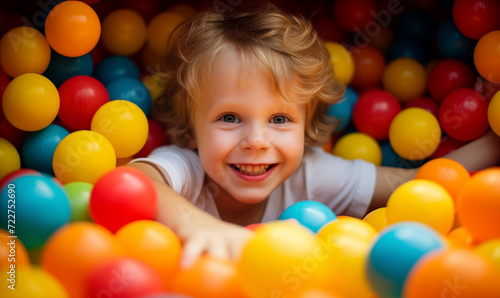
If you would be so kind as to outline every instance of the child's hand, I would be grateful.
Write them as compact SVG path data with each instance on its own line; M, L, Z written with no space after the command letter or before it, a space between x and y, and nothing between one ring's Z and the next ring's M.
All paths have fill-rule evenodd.
M180 267L185 268L190 267L203 253L214 257L238 259L246 242L253 234L251 230L213 218L203 216L191 224L186 225L177 232L183 243L183 250L181 258Z

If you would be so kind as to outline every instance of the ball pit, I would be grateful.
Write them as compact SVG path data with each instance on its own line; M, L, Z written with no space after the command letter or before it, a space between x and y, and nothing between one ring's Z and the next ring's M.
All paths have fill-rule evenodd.
M280 220L293 219L297 220L300 224L307 228L316 233L319 230L325 225L331 221L337 219L336 215L332 212L330 208L323 204L315 201L302 201L294 204L290 206L283 211L279 217Z

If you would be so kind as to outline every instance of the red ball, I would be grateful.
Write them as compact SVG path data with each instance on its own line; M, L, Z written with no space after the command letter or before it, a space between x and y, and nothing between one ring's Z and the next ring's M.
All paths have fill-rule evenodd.
M361 94L354 105L352 115L352 120L355 127L359 132L362 132L367 134L378 140L383 140L388 138L390 124L395 116L402 110L401 106L397 98L387 91L380 89L372 89Z
M441 139L441 141L438 147L434 153L430 156L429 155L429 159L434 159L438 158L443 157L449 153L459 148L468 143L467 141L459 141L452 138L446 135L444 135Z
M92 270L87 281L87 292L85 297L101 297L130 298L145 297L150 294L159 293L164 291L160 274L151 267L145 263L136 259L128 257L120 257L102 263Z
M455 25L460 32L465 36L472 39L479 40L484 35L489 32L500 29L500 18L498 18L498 13L500 10L500 2L497 0L455 0L453 4L452 14Z
M383 74L385 67L385 59L381 51L373 46L368 45L364 47L355 47L351 49L351 53L354 61L355 70L354 71L354 75L351 81L351 85L358 87L364 88L375 87L381 82Z
M168 138L165 131L161 125L157 122L151 119L148 119L149 129L148 137L144 146L139 152L133 156L137 158L143 157L147 157L151 151L160 146L168 144Z
M89 208L92 219L97 223L105 227L114 233L123 226L128 223L138 220L154 220L157 212L157 195L155 186L150 178L145 174L137 169L129 167L119 167L102 176L96 183L91 193L89 204Z
M412 107L416 107L424 109L428 111L433 114L438 120L439 116L439 104L435 101L427 97L419 97L409 101L404 104L404 109Z
M374 0L337 0L334 4L333 9L333 13L335 18L340 26L345 30L349 32L354 33L358 31L364 32L368 28L364 28L375 19L374 18L373 13L377 12L376 4ZM376 23L379 27L381 26L385 27L389 24L382 24Z
M447 95L452 91L459 88L474 88L476 77L475 79L474 70L465 63L459 60L453 59L446 59L436 63L429 73L428 80L428 91L432 98L438 102L442 102L446 95Z
M58 114L59 119L70 128L78 130L90 130L92 119L97 110L104 104L110 101L109 95L104 85L98 80L90 76L83 75L79 75L70 78L63 82L58 89L60 97L60 108Z
M489 127L489 123L487 118L488 102L484 97L473 89L465 88L460 88L453 91L447 95L441 104L439 114L439 121L444 131L451 137L460 141L468 141L476 139L485 133Z
M35 175L37 176L41 176L43 175L39 172L32 169L25 168L21 168L23 169L16 170L10 173L3 177L0 181L0 193L2 192L3 188L16 179L21 177L30 175L31 176Z

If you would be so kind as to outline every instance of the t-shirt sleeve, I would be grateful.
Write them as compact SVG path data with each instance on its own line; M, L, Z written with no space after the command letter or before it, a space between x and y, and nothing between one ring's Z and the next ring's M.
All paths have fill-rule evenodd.
M196 201L199 197L203 184L204 172L198 157L192 150L172 145L160 147L152 151L148 157L135 159L130 162L144 162L156 165L171 188L178 193L193 203L197 203Z
M360 159L354 160L347 160L326 152L321 147L311 147L306 149L307 150L302 167L297 174L303 179L305 186L304 193L308 200L314 200L323 203L333 210L337 214L343 214L359 218L365 215L369 207L374 190L376 177L376 168L374 164Z

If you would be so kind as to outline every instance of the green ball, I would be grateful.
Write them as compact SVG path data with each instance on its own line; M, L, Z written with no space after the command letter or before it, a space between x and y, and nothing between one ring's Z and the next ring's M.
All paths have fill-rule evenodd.
M68 194L71 210L70 222L79 221L92 221L89 211L89 203L91 192L93 188L93 185L87 182L72 182L65 185L64 186Z

